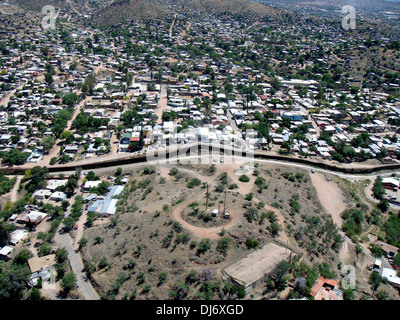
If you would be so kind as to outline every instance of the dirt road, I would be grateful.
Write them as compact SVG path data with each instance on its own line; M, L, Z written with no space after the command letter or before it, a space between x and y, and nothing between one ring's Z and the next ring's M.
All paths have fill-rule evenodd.
M239 219L239 216L236 210L230 210L231 218L227 224L219 227L205 228L207 227L198 227L190 224L183 219L181 215L182 211L186 208L193 202L199 201L205 197L205 193L200 193L197 197L189 199L181 203L172 209L172 218L180 223L183 227L187 229L197 236L201 238L218 239L220 238L219 234L223 229L228 230L237 224Z
M323 174L317 172L310 175L312 182L316 189L318 197L322 205L326 210L327 212L331 214L333 220L340 228L342 224L342 219L340 215L346 208L346 197L336 183L332 181L328 181Z

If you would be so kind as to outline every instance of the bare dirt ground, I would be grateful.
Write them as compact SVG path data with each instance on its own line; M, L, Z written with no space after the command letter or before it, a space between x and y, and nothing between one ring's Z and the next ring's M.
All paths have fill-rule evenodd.
M230 210L231 217L228 223L222 226L209 228L205 227L200 227L190 224L182 218L181 213L184 209L188 207L191 203L200 199L204 197L204 194L199 194L196 198L192 198L182 203L173 209L172 218L181 223L185 228L189 230L197 236L201 238L217 239L221 238L219 234L222 229L228 230L237 224L239 220L239 213L235 210Z
M330 213L334 222L340 227L342 224L342 219L340 215L346 208L346 198L341 190L334 181L328 181L323 174L315 173L310 175L312 181L317 191L318 197L321 203L328 213Z

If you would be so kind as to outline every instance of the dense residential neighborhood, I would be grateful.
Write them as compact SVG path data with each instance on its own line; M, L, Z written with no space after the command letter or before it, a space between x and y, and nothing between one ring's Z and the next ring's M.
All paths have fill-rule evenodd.
M400 41L392 15L385 12L380 33L374 32L373 19L382 15L366 10L354 31L345 30L334 10L289 4L289 12L263 16L225 11L208 14L165 0L165 7L176 13L160 19L122 19L117 23L100 25L88 18L113 9L104 1L70 1L57 7L56 28L43 29L42 15L14 1L0 5L0 154L1 162L0 185L0 299L74 299L79 300L190 299L381 300L399 300L400 194L400 93ZM185 166L186 148L199 156L197 146L202 147L210 161ZM150 155L173 154L173 149L184 150L178 160L150 162ZM344 284L347 267L357 268L357 286L349 287ZM13 291L7 287L11 278L18 284Z

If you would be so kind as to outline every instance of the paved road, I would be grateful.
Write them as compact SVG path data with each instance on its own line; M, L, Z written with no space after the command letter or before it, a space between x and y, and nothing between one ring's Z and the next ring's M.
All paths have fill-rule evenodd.
M60 244L60 247L64 247L68 252L68 256L71 267L76 277L77 281L78 288L86 300L99 300L100 298L99 296L92 286L90 282L86 277L85 273L81 271L83 270L83 265L80 253L74 250L70 235L68 233L60 234L57 233L57 237Z
M62 233L56 232L56 239L61 247L65 248L68 252L68 257L72 270L76 277L77 281L78 289L82 294L86 300L99 300L100 298L83 271L83 264L80 252L76 250L77 246L72 240L69 233ZM70 200L70 205L67 210L65 215L69 217L71 206L75 201L76 196L80 195L79 191L74 194ZM82 185L82 178L79 178L78 185ZM80 241L76 237L75 242ZM83 215L80 217L83 218ZM62 224L59 226L62 227Z

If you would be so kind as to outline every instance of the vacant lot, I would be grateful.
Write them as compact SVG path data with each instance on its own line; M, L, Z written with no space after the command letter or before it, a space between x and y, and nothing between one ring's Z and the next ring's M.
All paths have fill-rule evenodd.
M87 241L86 245L81 249L87 272L97 285L100 293L104 299L200 299L204 298L227 299L234 295L231 290L223 290L226 284L222 282L221 270L232 262L242 258L250 253L252 248L261 248L274 238L288 244L307 258L331 261L336 229L331 217L320 204L316 191L307 172L301 169L287 168L272 165L258 166L246 170L245 164L235 165L214 165L183 166L177 165L143 166L129 172L130 180L121 199L117 214L85 230L83 236ZM225 207L230 211L230 219L211 216L211 211L218 208L222 211ZM254 276L267 270L254 262ZM209 183L208 210L205 210L207 189L204 183ZM272 257L276 251L267 246L263 250Z

